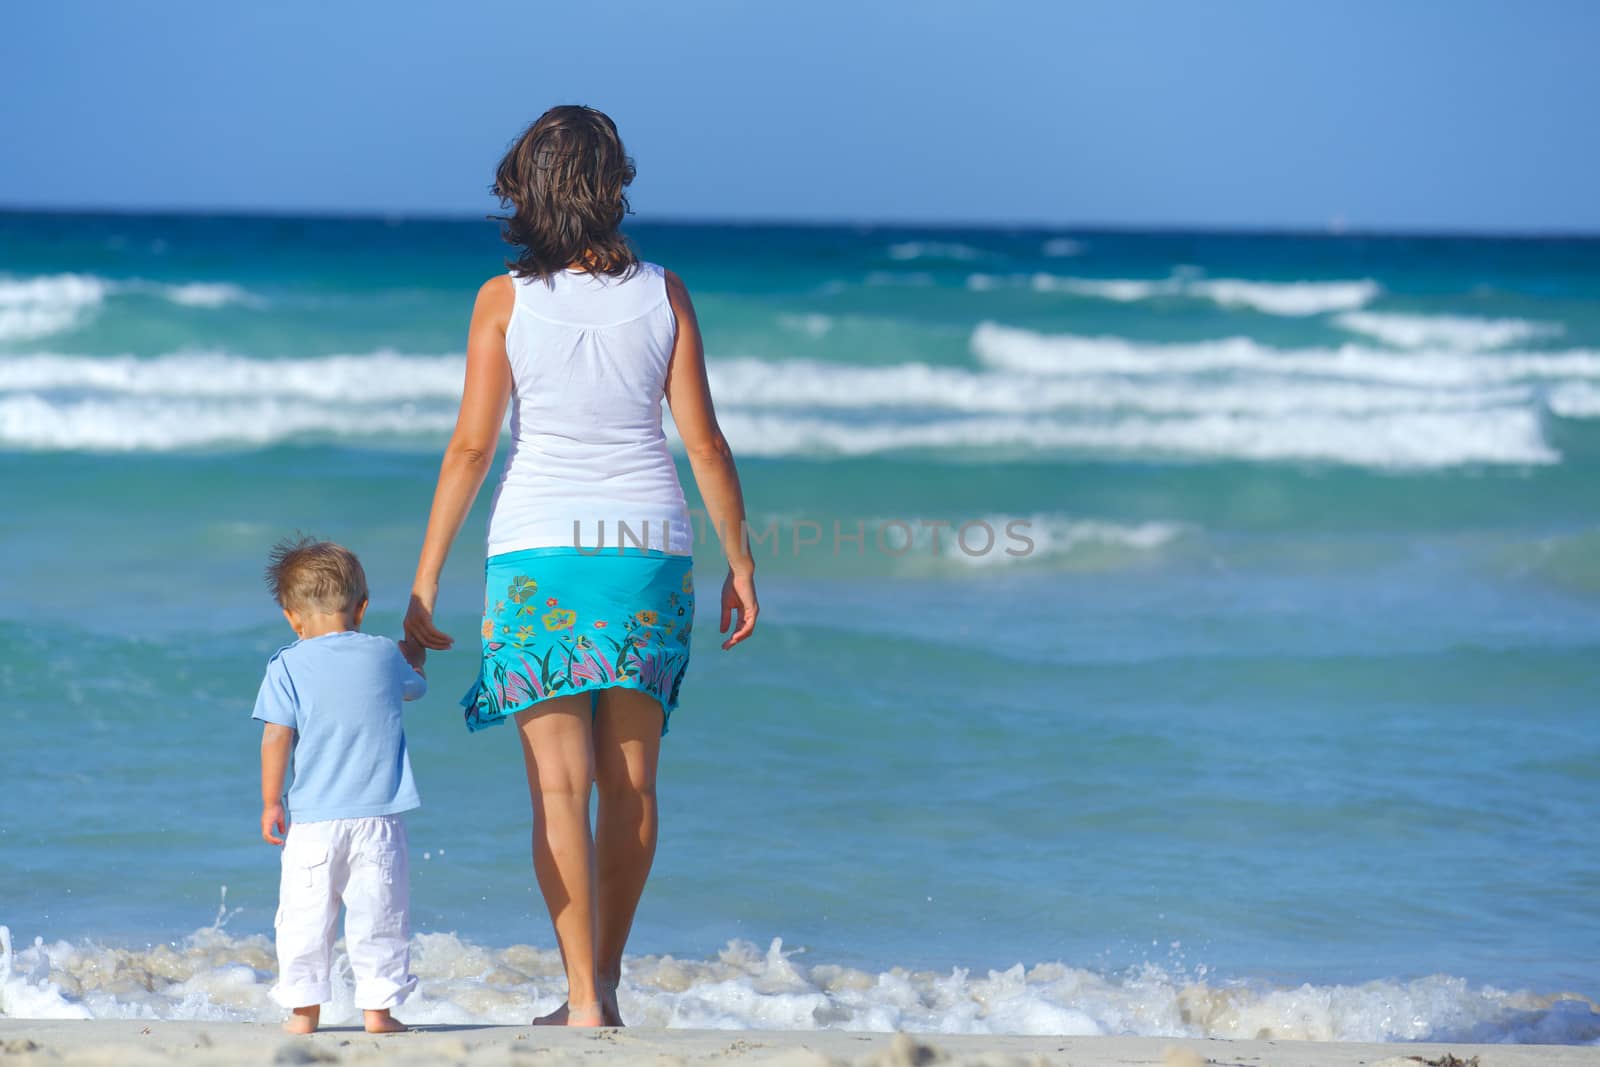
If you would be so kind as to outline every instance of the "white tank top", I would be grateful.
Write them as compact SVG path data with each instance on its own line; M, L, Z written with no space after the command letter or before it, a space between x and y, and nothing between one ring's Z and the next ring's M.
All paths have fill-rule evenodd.
M676 336L676 323L661 266L644 262L621 278L567 270L548 279L514 278L515 303L506 332L506 349L513 378L510 450L488 520L489 555L535 547L578 547L590 550L602 544L614 553L620 539L627 549L641 547L681 555L691 554L693 538L681 484L663 432L661 405L668 366Z

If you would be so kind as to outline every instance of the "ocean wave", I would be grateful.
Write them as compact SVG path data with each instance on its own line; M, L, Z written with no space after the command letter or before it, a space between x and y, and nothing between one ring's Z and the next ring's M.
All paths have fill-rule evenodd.
M1070 376L1120 374L1145 378L1223 372L1245 372L1267 375L1356 380L1423 387L1481 387L1519 382L1600 377L1600 351L1583 349L1552 352L1465 353L1446 351L1397 352L1349 344L1335 348L1277 349L1244 337L1188 343L1145 343L1117 337L1047 334L986 322L974 328L970 348L982 364L991 368L1045 375Z
M1585 382L1569 382L1552 389L1545 400L1552 413L1564 418L1577 419L1600 418L1600 387Z
M1432 411L1460 411L1529 403L1532 387L1509 380L1479 382L1462 373L1460 383L1397 383L1333 377L1265 376L1230 380L1184 380L1197 355L1217 357L1203 363L1205 370L1226 362L1236 370L1273 366L1273 350L1237 349L1228 341L1197 353L1188 346L1141 346L1105 339L1053 338L997 327L980 327L972 342L981 359L997 368L974 370L915 362L878 366L847 365L807 360L770 361L742 358L707 362L715 397L723 407L893 411L903 409L974 413L1141 412L1153 414ZM0 394L69 392L183 398L345 400L355 404L437 400L454 402L460 395L464 356L415 355L383 352L270 361L222 353L182 353L147 359L41 354L0 359ZM1142 361L1150 371L1143 376L1130 372L1129 361ZM1152 380L1161 369L1173 374L1172 381ZM821 322L795 328L827 331ZM1285 354L1286 365L1302 366Z
M1216 980L1201 967L1192 972L1149 965L1109 974L1055 962L985 971L867 970L811 961L774 939L766 949L738 940L707 959L639 956L626 961L618 998L624 1015L635 1025L664 1028L890 1031L960 1034L1109 1035L1298 1040L1588 1043L1600 1038L1600 1015L1591 1002L1572 996L1511 992L1447 976L1346 985L1273 986ZM90 942L38 941L14 951L5 928L0 926L0 1018L276 1021L283 1013L269 998L275 962L271 942L263 935L235 937L213 927L178 942L137 949L112 948ZM420 985L402 1012L408 1022L421 1025L518 1024L561 1003L564 980L558 951L523 945L492 949L444 933L415 935L411 963ZM323 1021L337 1026L358 1018L342 950L333 968L334 994Z
M1381 287L1374 280L1336 281L1266 282L1236 279L1213 279L1186 281L1186 291L1191 295L1203 296L1224 307L1247 307L1269 314L1296 317L1362 307L1381 294Z
M933 366L918 362L872 367L849 366L805 360L774 362L740 358L709 363L714 395L723 406L850 410L915 408L945 411L1011 413L1132 411L1159 414L1228 412L1241 413L1428 411L1470 410L1527 403L1534 393L1528 386L1420 389L1410 386L1339 380L1152 381L1131 379L1116 372L1070 376L1009 371L1002 372Z
M803 530L800 520L784 515L757 515L751 520L752 529L761 531L759 540L796 546L808 544L833 545L836 551L854 546L856 534L861 536L858 554L870 552L898 559L915 570L926 571L930 566L959 565L959 569L1026 564L1114 563L1151 558L1194 531L1190 524L1165 520L1128 523L1061 513L994 514L948 519L892 517L835 520L832 528L818 522Z
M1397 469L1479 464L1548 464L1561 457L1542 440L1538 413L1521 409L1363 414L1215 414L1170 418L1135 416L1075 423L1047 417L975 416L893 421L734 409L723 411L720 422L736 452L761 456L857 457L911 452L961 456L997 453L1021 457L1074 455L1225 460L1322 462ZM454 405L448 402L357 405L293 397L231 398L108 396L62 400L27 393L0 396L0 446L14 450L167 451L266 446L293 441L388 439L434 448L455 423ZM669 441L681 446L669 426Z
M196 282L170 285L155 285L155 291L172 302L183 306L201 308L215 308L236 304L250 306L260 306L263 302L258 296L232 283L211 283Z
M960 261L967 261L981 258L987 255L982 249L956 242L922 241L912 241L892 244L887 250L889 258L899 261L907 261L923 259L936 259Z
M262 306L264 301L236 284L221 282L162 283L140 279L110 279L84 274L61 274L26 277L0 276L0 341L25 341L73 330L85 324L112 297L122 294L152 295L183 307L211 309L231 305Z
M459 398L464 372L464 355L407 355L385 350L362 355L335 355L312 358L265 360L225 353L180 353L146 359L131 356L105 357L44 354L0 357L0 392L92 391L127 396L247 398L290 398L367 403L385 401Z
M1018 456L1081 455L1275 462L1323 462L1385 469L1438 468L1472 464L1557 464L1561 456L1544 442L1538 412L1519 408L1455 413L1416 412L1351 415L1212 415L1166 419L1139 417L1076 423L1043 418L987 417L890 423L733 411L720 420L737 453L766 456L813 455L847 457L903 452L998 453Z
M1397 357L1275 353L1242 341L1200 346L1151 346L1111 339L1054 338L988 325L972 337L982 368L936 367L920 363L873 367L741 359L709 364L725 432L741 451L762 455L857 456L912 451L1191 457L1261 461L1320 461L1382 467L1445 466L1466 463L1548 463L1559 457L1541 440L1539 390L1524 382L1456 373L1459 384L1434 385L1438 368L1419 383L1330 377L1329 368L1390 371ZM431 449L452 424L462 376L462 356L380 353L266 361L221 353L176 354L152 359L38 355L0 359L0 447L31 450L175 450L268 445L301 439L411 438ZM1584 369L1572 357L1550 354L1543 369ZM1220 378L1192 373L1221 367L1235 373ZM1563 403L1575 409L1583 397L1573 393Z
M31 394L0 396L0 447L34 451L175 451L225 447L262 447L290 441L426 436L431 444L455 424L452 409L419 410L405 403L386 408L357 407L341 402L317 402L299 398L277 399L212 399L127 396L56 401Z
M1516 319L1489 319L1479 317L1354 311L1339 315L1333 320L1341 329L1373 337L1391 346L1405 348L1424 348L1433 346L1466 351L1479 351L1503 348L1513 344L1560 335L1565 330L1562 324Z
M0 341L29 340L75 328L102 303L109 289L108 282L90 275L62 274L24 278L0 277Z
M1148 299L1155 296L1182 293L1182 283L1177 281L1165 282L1119 279L1058 278L1052 275L1040 273L1032 276L1029 283L1034 290L1042 292L1057 291L1121 302L1134 302Z
M994 289L1004 285L1026 285L1039 292L1058 292L1119 302L1137 302L1163 297L1179 297L1208 300L1224 308L1247 308L1270 315L1298 317L1362 308L1382 293L1381 286L1373 279L1282 282L1227 278L1208 279L1183 273L1163 279L1114 279L1061 276L1041 272L1030 275L1006 276L977 273L967 276L967 287L980 290Z
M1189 533L1191 528L1185 523L1162 520L1126 523L1055 513L1040 513L1023 516L991 515L971 522L992 529L997 550L976 551L988 542L984 529L975 529L963 537L958 526L954 534L947 534L940 544L942 558L975 568L1043 562L1070 563L1113 556L1139 560L1155 555Z
M784 314L778 316L778 324L782 329L803 334L813 339L817 339L829 333L835 325L834 320L831 316L820 313L806 313L804 314Z

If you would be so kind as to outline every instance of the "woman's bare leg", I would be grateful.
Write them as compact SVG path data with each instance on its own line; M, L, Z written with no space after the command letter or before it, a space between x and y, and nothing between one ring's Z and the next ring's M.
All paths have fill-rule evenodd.
M550 699L516 716L527 772L534 819L532 845L534 870L553 923L569 987L568 1004L537 1022L559 1025L596 1026L602 1023L595 976L595 847L589 821L589 802L594 774L591 699L586 693Z
M617 688L601 690L594 728L593 758L599 798L596 838L598 885L598 930L596 960L596 983L606 1025L623 1026L616 999L624 950L638 904L653 862L658 834L656 783L663 713L661 704L646 692Z

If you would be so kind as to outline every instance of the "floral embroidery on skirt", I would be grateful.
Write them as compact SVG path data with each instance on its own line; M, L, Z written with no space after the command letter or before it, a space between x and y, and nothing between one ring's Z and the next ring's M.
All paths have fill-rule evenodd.
M462 701L467 728L476 731L496 724L548 698L615 687L633 688L654 695L663 707L663 734L677 699L689 659L694 610L692 557L642 551L585 553L575 548L538 548L496 555L487 560L485 614L480 631L482 655L479 677Z

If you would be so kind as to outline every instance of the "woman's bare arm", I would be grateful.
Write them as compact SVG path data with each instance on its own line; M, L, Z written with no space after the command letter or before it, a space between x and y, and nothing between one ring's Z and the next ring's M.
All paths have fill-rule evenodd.
M677 321L677 336L668 371L665 393L697 485L730 567L722 592L720 631L726 633L736 612L737 624L722 645L726 650L751 636L759 610L753 579L754 562L748 541L742 489L731 451L717 423L706 373L703 344L688 290L674 273L666 272L667 289Z
M491 467L513 384L505 347L506 330L515 301L511 279L504 275L489 280L479 290L469 330L464 388L456 426L444 454L404 626L407 638L426 649L449 649L454 640L437 629L432 622L440 574L452 546Z

